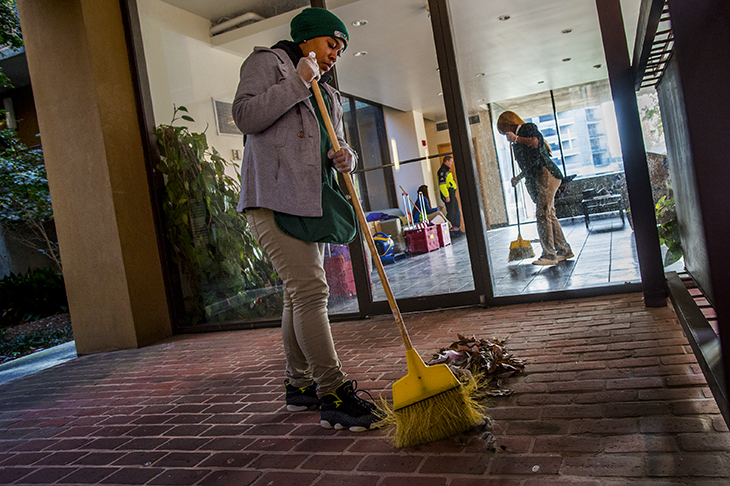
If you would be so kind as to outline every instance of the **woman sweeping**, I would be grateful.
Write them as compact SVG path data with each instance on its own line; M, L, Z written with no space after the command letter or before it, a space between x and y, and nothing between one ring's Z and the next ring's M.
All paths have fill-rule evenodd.
M521 173L512 178L511 182L513 187L523 178L528 192L536 207L536 222L538 235L542 248L542 255L532 263L536 265L552 265L575 256L566 240L556 215L554 198L563 178L559 169L551 159L549 146L534 123L526 123L513 111L505 111L498 117L497 126L499 133L504 135L512 145Z
M282 333L286 362L286 406L289 411L301 411L321 406L321 426L358 432L378 427L379 411L374 404L359 397L356 382L346 378L334 346L327 312L328 288L323 263L324 243L348 244L356 236L355 215L336 182L334 171L348 173L354 170L358 158L345 142L342 129L343 110L339 92L319 80L321 74L330 70L347 46L348 34L344 23L328 10L308 7L291 20L291 41L281 41L271 48L257 47L242 65L240 79L232 110L236 125L246 135L241 177L241 192L238 210L245 211L252 233L267 253L284 285L283 298ZM333 151L320 111L311 91L311 84L320 82L342 149Z

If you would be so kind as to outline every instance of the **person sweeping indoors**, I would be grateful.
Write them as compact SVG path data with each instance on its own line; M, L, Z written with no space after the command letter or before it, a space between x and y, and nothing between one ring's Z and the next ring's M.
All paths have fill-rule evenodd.
M498 118L497 129L512 145L515 158L522 172L511 179L513 188L523 177L529 195L536 205L536 226L542 249L542 255L532 263L536 265L552 265L575 256L567 242L556 214L554 198L563 178L560 170L551 159L549 146L534 123L526 123L513 111L505 111Z
M286 360L285 376L286 403L288 411L301 411L321 406L321 427L350 430L357 432L379 427L380 411L374 404L359 397L356 382L348 379L342 369L333 341L327 313L328 290L323 261L325 243L347 244L356 237L356 219L353 211L336 182L334 171L349 173L356 167L357 155L345 142L342 127L343 110L339 93L319 78L331 69L347 46L348 32L343 22L329 11L318 8L307 8L292 19L290 26L292 41L280 41L271 48L257 47L242 64L239 83L232 108L235 123L244 135L244 153L241 171L241 193L237 210L245 212L251 231L268 255L283 283L282 337ZM310 84L319 82L335 127L341 149L333 150L319 108L313 98Z

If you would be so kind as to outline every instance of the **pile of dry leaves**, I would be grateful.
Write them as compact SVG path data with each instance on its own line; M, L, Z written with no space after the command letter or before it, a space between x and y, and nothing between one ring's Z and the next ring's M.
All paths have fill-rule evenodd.
M455 370L467 370L479 377L486 386L484 394L490 396L506 396L513 392L504 388L504 380L513 375L524 371L525 360L513 356L506 348L504 341L479 339L475 337L469 339L457 333L458 340L446 348L442 348L427 364L429 365L445 363Z

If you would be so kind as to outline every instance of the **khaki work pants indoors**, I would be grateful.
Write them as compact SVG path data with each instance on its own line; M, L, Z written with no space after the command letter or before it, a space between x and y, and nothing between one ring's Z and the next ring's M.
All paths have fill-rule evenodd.
M319 397L334 391L345 379L334 345L327 313L329 290L323 265L324 244L305 242L289 236L282 232L275 223L273 210L260 208L246 210L246 216L253 235L268 255L284 285L283 299L282 330L283 344L286 357L286 375L293 386L302 387L316 383Z
M543 167L539 184L538 199L536 205L536 223L538 235L542 248L542 256L554 260L557 258L557 251L566 252L571 249L565 238L561 227L559 221L556 216L555 203L555 195L562 181L553 176L546 167Z

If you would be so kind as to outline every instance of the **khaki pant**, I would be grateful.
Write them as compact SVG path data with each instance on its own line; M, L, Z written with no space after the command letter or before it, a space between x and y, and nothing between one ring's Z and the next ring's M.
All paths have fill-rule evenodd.
M284 284L282 324L282 333L286 362L286 375L293 386L302 387L316 383L319 397L334 391L345 379L334 345L327 313L329 290L323 265L324 244L305 242L286 235L276 225L273 211L266 209L246 210L247 219L253 234L268 255Z
M556 216L555 203L555 195L562 181L553 176L546 167L543 167L540 182L536 207L536 223L538 235L542 248L542 256L554 260L557 258L557 250L565 253L570 251L570 247L565 238L559 222Z

